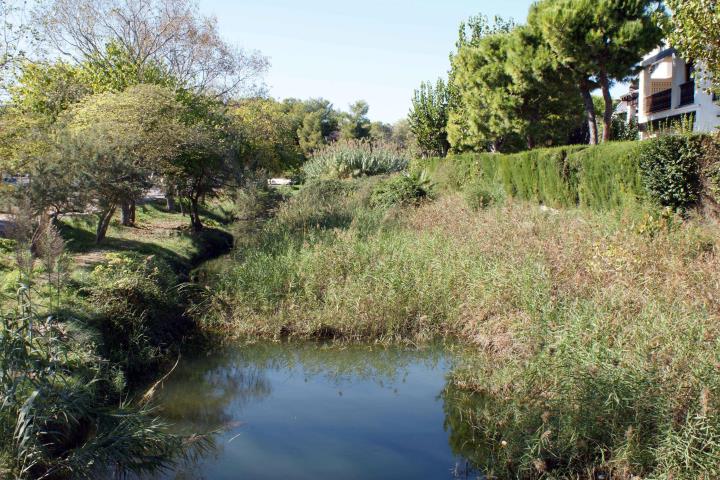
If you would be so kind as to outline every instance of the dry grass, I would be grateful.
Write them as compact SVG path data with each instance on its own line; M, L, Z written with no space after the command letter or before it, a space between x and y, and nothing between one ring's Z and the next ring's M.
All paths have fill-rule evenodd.
M670 214L639 209L621 213L594 213L582 210L545 211L525 203L510 203L477 211L467 208L460 196L450 194L418 208L384 211L371 210L349 197L326 199L322 219L310 208L288 205L265 231L273 238L242 249L235 264L226 269L203 311L210 312L204 319L241 335L313 337L324 336L353 340L418 342L439 336L457 339L473 347L465 366L456 370L444 398L451 440L458 435L456 451L472 459L490 476L526 478L592 478L596 473L621 478L714 478L720 475L720 269L717 251L718 226L699 219L683 220ZM283 226L304 225L294 231Z

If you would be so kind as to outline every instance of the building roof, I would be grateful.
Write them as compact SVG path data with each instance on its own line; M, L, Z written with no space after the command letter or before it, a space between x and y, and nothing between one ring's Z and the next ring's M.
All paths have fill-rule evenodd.
M670 47L649 58L644 60L641 64L642 67L646 67L651 65L663 59L676 53L676 49L671 47Z

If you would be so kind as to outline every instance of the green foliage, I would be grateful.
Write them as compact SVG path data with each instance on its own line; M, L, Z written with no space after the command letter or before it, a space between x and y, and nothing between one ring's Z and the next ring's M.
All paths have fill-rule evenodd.
M590 148L580 146L539 149L513 154L466 154L448 157L445 161L435 161L433 165L427 165L434 180L442 187L454 190L466 190L470 185L500 198L505 196L557 207L569 207L580 205L595 209L605 210L635 203L644 193L636 157L638 142L616 142ZM423 164L413 168L424 168Z
M302 155L297 138L297 130L284 110L282 104L271 99L257 98L244 100L231 107L229 113L237 124L238 134L242 137L240 157L249 159L247 167L256 169L261 168L272 173L281 173L296 167L301 163Z
M568 69L558 64L556 56L545 42L539 30L533 26L517 26L501 23L492 28L481 16L483 22L472 41L458 41L458 50L452 57L452 86L456 99L450 115L450 137L454 151L514 151L525 145L530 148L540 145L562 144L567 142L571 132L580 122L581 100L574 78Z
M715 0L669 0L668 5L672 10L670 34L670 43L679 50L684 58L693 60L702 65L703 69L700 73L716 92L720 86L720 33L717 26L720 21L720 11Z
M59 270L63 243L50 239L53 229L48 229L38 244L39 255L50 282L52 271L57 271L57 298L45 298L46 289L31 274L23 275L26 282L18 287L16 305L0 314L0 463L1 474L17 479L58 478L103 478L114 475L152 474L166 470L193 448L183 438L169 433L166 425L156 419L149 403L151 395L136 403L128 401L124 372L97 352L98 337L83 320L74 317L70 309L73 304L64 301L64 277ZM108 292L111 304L121 295L113 290ZM201 448L208 442L199 436L195 447ZM29 251L22 257L29 260L31 269L33 258ZM24 247L16 244L18 259ZM105 345L111 349L120 349L120 345ZM103 275L100 281L110 281Z
M95 267L91 273L86 291L92 317L91 322L99 333L102 341L104 356L127 372L130 378L140 379L166 358L166 350L173 347L180 339L176 337L186 330L182 325L182 309L175 289L178 279L167 263L152 256L146 257L132 253L110 253L105 256L106 262Z
M481 210L493 205L501 203L504 199L505 192L497 185L489 184L480 180L476 180L464 186L463 191L463 196L468 207L475 211Z
M595 111L589 99L590 93L596 87L601 87L604 98L604 140L610 140L613 103L610 94L610 85L613 80L621 81L629 76L642 56L657 46L664 37L662 24L667 15L661 2L654 0L608 1L582 0L544 0L532 6L528 22L538 30L549 45L558 62L572 72L585 99L591 132L595 129Z
M337 132L339 121L339 114L328 100L320 99L311 99L303 101L295 99L285 99L283 103L283 107L296 133L298 143L304 155L308 156L313 152L329 142Z
M175 98L174 93L163 88L149 85L137 85L119 93L107 93L90 96L67 111L63 117L64 129L59 137L57 162L65 170L60 177L42 178L40 186L47 184L48 188L36 193L39 203L56 190L58 181L65 180L65 184L78 190L71 195L80 209L94 203L100 206L96 241L102 241L113 213L118 206L138 199L145 188L150 186L151 173L167 174L171 160L178 157L182 151L177 148L190 137L180 120L183 107ZM57 171L45 172L54 175Z
M655 200L662 205L680 209L684 209L696 203L699 199L701 147L702 138L685 135L665 135L644 142L639 152L639 163L642 173L643 182L651 198Z
M641 180L640 170L637 157L640 146L639 142L611 142L581 150L572 155L572 162L580 168L577 182L579 204L583 206L597 210L607 210L626 207L632 207L647 196Z
M450 86L439 78L434 86L429 82L422 82L419 89L415 90L412 100L412 106L408 117L410 128L423 155L428 156L445 156L450 148L447 131L448 116L451 99Z
M637 120L634 118L627 122L625 118L614 117L612 123L612 139L619 141L634 141L639 140L639 126Z
M163 66L153 59L140 59L116 40L112 40L106 45L103 52L94 52L85 58L79 69L81 82L89 87L93 93L116 92L121 92L134 85L149 84L165 87L173 90L179 86L177 81L169 74Z
M92 92L91 87L84 82L81 68L60 61L55 63L46 64L27 62L22 66L22 73L17 82L11 89L13 106L23 112L37 114L54 119L70 106Z
M370 137L371 123L367 116L369 110L369 106L367 102L362 99L350 105L350 112L343 116L340 132L340 138L345 140L362 139Z
M403 174L394 176L377 184L372 191L369 204L375 207L388 208L394 206L399 206L416 205L425 200L433 196L433 186L428 175L424 172L417 173Z
M341 141L328 145L314 153L311 158L303 167L304 171L308 178L347 178L396 172L404 170L408 164L407 153L399 149L394 145L386 143L375 143L365 140Z

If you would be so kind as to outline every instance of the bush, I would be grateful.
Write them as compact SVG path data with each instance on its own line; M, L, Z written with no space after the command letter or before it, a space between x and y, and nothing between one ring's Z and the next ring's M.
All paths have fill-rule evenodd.
M86 288L91 309L91 322L101 335L104 356L124 369L130 378L141 379L152 371L164 358L164 354L170 345L174 345L187 330L184 324L181 302L176 293L177 277L167 264L156 257L127 253L112 253L106 255L107 263L95 267L91 274L90 286Z
M702 137L683 135L666 135L644 142L639 152L639 163L642 174L643 182L650 197L662 205L682 210L696 203L699 199L700 183L700 176L699 167L702 154L701 145Z
M315 152L303 168L308 179L317 178L349 178L398 172L407 168L409 161L407 153L391 144L383 142L374 142L363 140L350 140L346 141L339 141L328 145Z
M628 123L625 119L618 117L614 117L611 126L611 138L618 141L635 141L639 139L639 127L637 120L633 119Z
M570 158L578 170L577 184L579 205L596 210L607 210L637 203L637 200L645 196L645 192L642 182L637 157L640 142L611 142L575 152Z
M489 207L491 205L499 203L504 199L504 191L500 188L494 187L482 182L473 182L466 186L463 192L463 196L468 207L476 211Z
M388 207L402 205L416 205L422 200L432 197L432 185L427 174L423 173L417 174L408 174L392 177L376 185L372 192L370 199L370 204L374 207Z

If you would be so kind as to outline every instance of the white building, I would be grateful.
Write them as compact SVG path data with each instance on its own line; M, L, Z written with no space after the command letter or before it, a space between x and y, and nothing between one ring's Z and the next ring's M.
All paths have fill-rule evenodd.
M642 69L639 75L639 88L623 97L623 110L628 112L628 120L636 118L640 128L642 138L647 138L660 129L683 119L692 122L694 132L713 132L720 127L720 107L713 94L707 92L708 82L702 79L702 75L694 76L693 65L680 58L675 49L664 46L656 49L645 56L641 64Z

